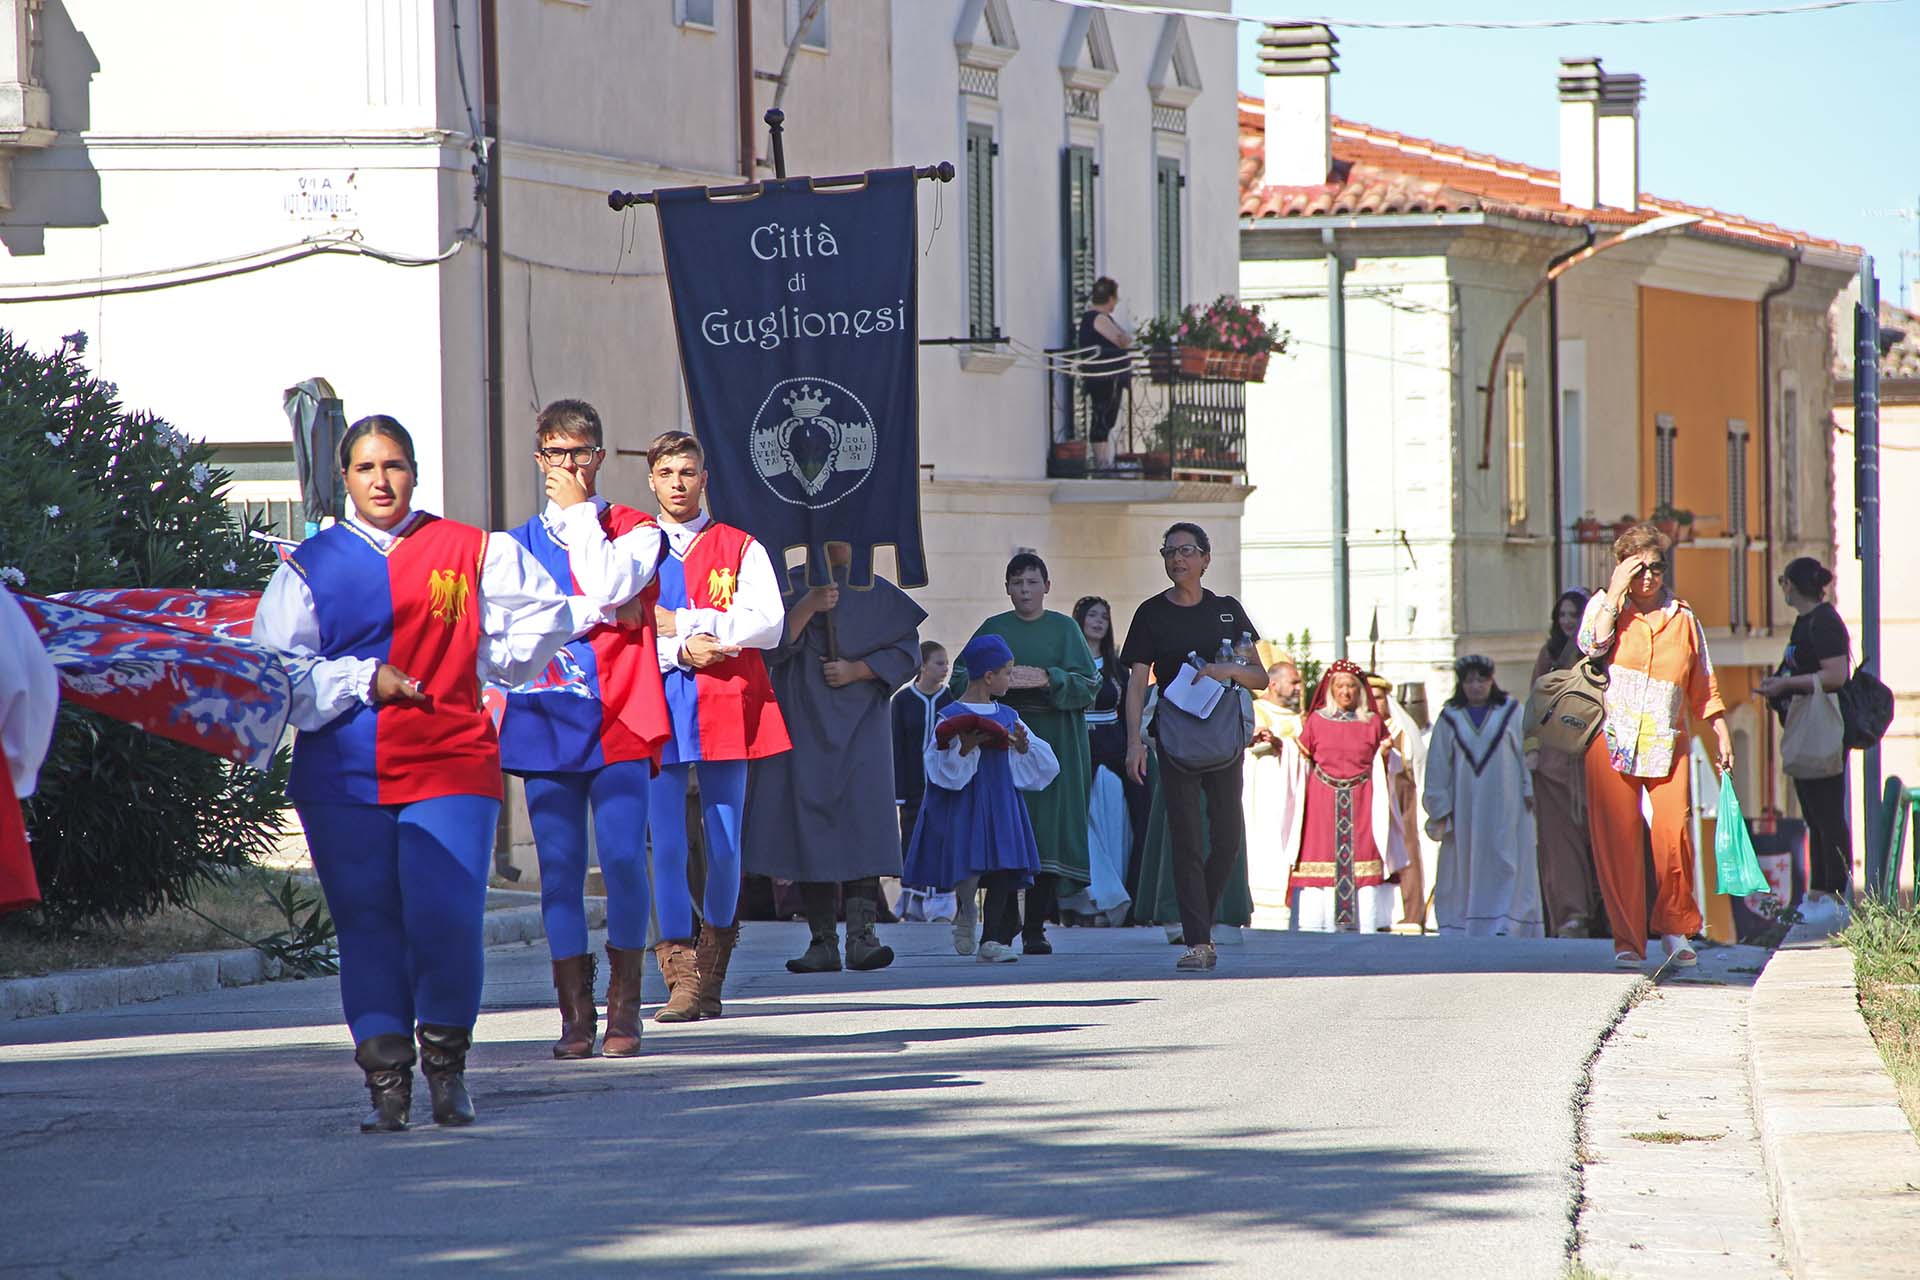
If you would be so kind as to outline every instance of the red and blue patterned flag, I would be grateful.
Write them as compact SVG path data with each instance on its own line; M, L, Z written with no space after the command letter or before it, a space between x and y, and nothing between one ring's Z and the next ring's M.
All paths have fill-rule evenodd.
M55 598L17 595L60 677L63 699L161 736L265 771L281 740L291 709L293 687L308 675L315 660L282 654L250 642L259 592L144 588L77 591Z

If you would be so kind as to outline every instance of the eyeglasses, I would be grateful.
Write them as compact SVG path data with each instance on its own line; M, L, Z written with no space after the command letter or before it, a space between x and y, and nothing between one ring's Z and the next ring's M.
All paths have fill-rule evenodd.
M1636 572L1642 574L1655 577L1663 577L1667 570L1667 565L1663 562L1651 562L1640 565Z
M1160 553L1164 559L1172 559L1176 558L1189 559L1203 554L1200 548L1194 544L1181 544L1181 545L1161 547Z
M541 448L536 450L536 455L551 466L561 466L569 462L577 466L585 466L590 464L604 451L599 447L559 448Z

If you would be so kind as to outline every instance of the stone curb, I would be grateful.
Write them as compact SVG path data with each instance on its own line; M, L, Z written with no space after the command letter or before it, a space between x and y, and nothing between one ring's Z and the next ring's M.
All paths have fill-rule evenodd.
M0 981L0 1021L98 1010L183 995L207 993L226 987L252 985L280 976L281 965L258 951L246 948L184 955L153 964L120 968L84 970ZM482 939L487 947L529 942L545 937L536 893L494 891L494 898L524 899L530 904L487 912ZM589 928L604 928L605 899L588 897L585 904Z
M1761 1145L1789 1267L1796 1280L1912 1277L1912 1244L1920 1235L1920 1147L1858 1008L1851 952L1797 927L1769 962L1753 990L1748 1019L1749 1072Z

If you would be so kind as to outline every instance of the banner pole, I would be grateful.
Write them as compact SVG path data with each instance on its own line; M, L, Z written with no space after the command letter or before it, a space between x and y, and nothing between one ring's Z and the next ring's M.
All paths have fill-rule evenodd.
M775 178L783 181L787 176L783 142L784 120L784 112L779 107L773 107L766 112L763 118L769 128L771 149Z

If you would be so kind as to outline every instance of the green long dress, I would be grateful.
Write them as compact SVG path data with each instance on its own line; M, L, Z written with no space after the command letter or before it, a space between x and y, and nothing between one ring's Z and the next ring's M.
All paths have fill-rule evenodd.
M1150 752L1148 782L1152 798L1142 856L1139 883L1133 899L1132 918L1135 924L1178 925L1181 921L1172 872L1172 853L1164 802L1159 783L1158 752ZM1216 914L1216 923L1245 927L1251 923L1253 906L1249 884L1246 843L1243 839ZM1201 848L1207 848L1208 830L1205 796L1202 792Z
M1084 711L1096 697L1100 681L1080 627L1070 616L1047 610L1029 622L1010 610L984 621L974 635L995 634L1009 643L1016 664L1042 668L1049 676L1047 688L1013 689L1001 700L1053 749L1061 768L1058 776L1044 791L1022 791L1038 846L1042 872L1059 876L1063 897L1089 882L1088 809L1091 784L1091 760ZM963 691L970 678L963 663L955 662L952 679L955 692Z

